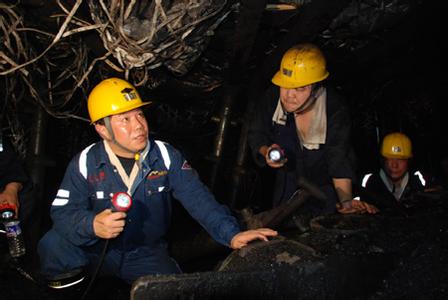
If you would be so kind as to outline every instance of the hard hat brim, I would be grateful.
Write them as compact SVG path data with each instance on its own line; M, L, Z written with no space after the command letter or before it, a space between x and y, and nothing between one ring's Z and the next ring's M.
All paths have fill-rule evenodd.
M322 81L328 77L329 76L329 72L325 72L323 76L320 77L313 80L300 82L298 81L287 80L283 74L282 75L281 71L277 71L275 75L272 77L271 82L276 85L283 88L290 89L297 88L309 85L318 82Z

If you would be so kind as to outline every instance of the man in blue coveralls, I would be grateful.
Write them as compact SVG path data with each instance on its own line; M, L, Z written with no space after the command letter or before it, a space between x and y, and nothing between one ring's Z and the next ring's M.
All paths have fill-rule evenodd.
M40 240L38 250L40 256L42 272L48 279L50 287L59 288L72 285L83 280L83 272L98 261L105 242L109 239L109 246L104 258L102 272L120 277L130 283L143 275L177 273L181 272L176 262L169 256L165 236L171 221L171 193L217 242L236 250L257 239L267 241L269 237L277 235L276 231L264 228L242 232L236 220L225 206L219 204L178 150L166 143L148 138L148 124L140 107L151 103L142 101L136 89L129 82L116 78L102 80L91 92L88 99L88 109L91 120L102 141L89 146L73 158L67 169L63 180L51 207L52 229ZM132 198L132 205L126 213L111 210L111 197L118 192L127 192Z

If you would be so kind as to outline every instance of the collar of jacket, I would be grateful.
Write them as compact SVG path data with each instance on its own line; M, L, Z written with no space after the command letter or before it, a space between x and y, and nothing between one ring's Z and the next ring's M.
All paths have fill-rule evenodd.
M142 162L143 167L148 168L154 165L154 164L159 158L155 145L155 143L152 139L148 139L149 147L148 153L145 158ZM99 142L95 145L100 148L98 149L101 151L96 152L95 156L95 161L96 163L95 168L99 169L100 168L107 163L109 163L109 159L105 149L104 144L103 142Z

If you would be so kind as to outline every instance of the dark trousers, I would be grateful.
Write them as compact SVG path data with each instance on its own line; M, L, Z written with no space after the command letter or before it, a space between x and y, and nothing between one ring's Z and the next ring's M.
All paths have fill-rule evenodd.
M107 250L101 270L101 275L111 275L116 276L130 283L142 276L153 274L167 274L180 273L181 271L175 260L169 256L166 249L162 247L154 248L143 246L130 251L125 252L115 249ZM71 271L79 268L83 268L88 271L94 270L97 266L104 243L98 243L97 245L89 247L77 247L64 238L52 229L39 241L38 250L41 266L41 271L44 276L51 277Z

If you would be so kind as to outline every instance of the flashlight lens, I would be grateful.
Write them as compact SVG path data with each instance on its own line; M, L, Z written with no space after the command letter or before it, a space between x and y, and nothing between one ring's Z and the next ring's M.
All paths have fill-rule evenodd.
M277 149L274 149L270 150L269 154L269 158L273 161L278 161L280 160L282 156L280 151Z
M114 194L112 198L112 203L114 207L117 211L122 211L124 212L128 210L132 204L132 199L130 195L124 192L119 192L115 194Z
M117 197L117 202L116 202L119 207L128 207L130 203L130 197L124 194L119 194Z
M13 217L14 215L14 213L10 211L5 211L1 213L1 218L4 219L9 219Z

